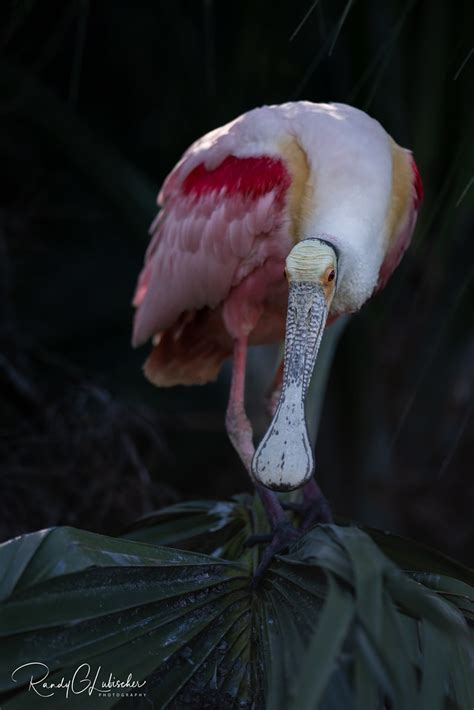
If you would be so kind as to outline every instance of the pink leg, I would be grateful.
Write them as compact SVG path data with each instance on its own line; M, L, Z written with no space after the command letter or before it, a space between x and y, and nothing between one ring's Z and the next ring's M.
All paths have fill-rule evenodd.
M305 531L317 522L324 523L334 523L331 510L327 501L316 481L314 477L303 487L303 495L305 504L309 510L303 521L302 527Z
M302 516L302 521L299 528L302 533L306 532L317 524L323 523L330 524L334 522L331 509L327 500L313 477L303 488L303 502L290 502L282 504L285 510L292 510L298 513Z
M235 341L233 355L233 365L230 395L226 415L226 428L230 439L235 449L239 455L247 471L250 471L252 458L254 454L253 433L250 422L246 414L244 405L245 385L245 376L247 345L247 339L244 337Z
M234 346L232 380L229 401L226 414L226 428L231 441L250 475L251 463L255 450L253 442L253 431L249 420L246 414L244 405L245 383L245 374L247 347L247 338L243 337L236 340ZM260 485L256 485L256 489L261 499L273 528L282 522L287 522L286 517L277 496L272 492Z

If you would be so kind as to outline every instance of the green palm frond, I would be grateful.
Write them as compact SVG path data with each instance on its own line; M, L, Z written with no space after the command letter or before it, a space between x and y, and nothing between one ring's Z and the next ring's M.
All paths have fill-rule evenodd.
M119 677L146 680L146 698L128 699L129 707L146 707L150 700L158 707L235 707L363 709L378 708L465 708L474 705L471 627L474 611L472 572L443 556L396 537L368 533L354 526L321 525L303 536L288 554L275 559L262 583L255 589L250 585L258 554L243 547L247 534L263 527L261 512L247 495L226 503L203 501L180 504L151 516L125 538L112 538L68 528L55 528L14 539L0 546L0 563L4 573L1 586L0 630L2 642L0 701L5 708L32 708L27 676L11 678L14 668L36 659L49 666L52 681L71 675L81 662ZM58 691L48 701L50 707L64 707L64 695ZM118 698L101 697L101 707L114 707ZM81 707L81 696L72 697L71 706ZM392 561L398 557L405 571ZM193 551L170 547L178 544Z

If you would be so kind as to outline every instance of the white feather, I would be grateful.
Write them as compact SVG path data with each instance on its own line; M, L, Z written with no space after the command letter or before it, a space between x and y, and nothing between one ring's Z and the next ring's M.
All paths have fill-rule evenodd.
M385 218L391 197L392 154L389 136L378 122L360 110L343 104L319 104L303 101L255 109L197 140L185 154L172 175L182 180L202 161L208 169L216 168L226 156L249 157L262 155L281 156L284 143L294 136L305 153L310 171L310 181L315 187L315 196L306 206L306 216L301 226L300 239L321 235L335 245L339 254L338 273L338 288L331 309L336 312L354 311L360 308L373 292L384 256L386 243Z

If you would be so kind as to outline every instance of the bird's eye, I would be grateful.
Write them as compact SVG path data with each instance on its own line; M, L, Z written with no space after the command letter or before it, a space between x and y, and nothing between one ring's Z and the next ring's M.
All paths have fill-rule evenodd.
M335 272L336 271L332 270L328 273L327 277L327 281L330 282L331 282L334 280L335 276Z

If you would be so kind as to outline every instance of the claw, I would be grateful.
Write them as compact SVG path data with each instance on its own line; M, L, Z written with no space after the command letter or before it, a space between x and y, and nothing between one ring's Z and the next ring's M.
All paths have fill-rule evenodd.
M275 495L260 485L257 485L257 490L262 500L272 526L272 534L255 534L249 537L245 543L245 547L251 547L258 544L268 543L267 547L263 552L261 560L254 574L251 587L255 589L260 583L274 556L287 548L318 523L333 523L333 518L329 504L313 478L305 487L303 491L303 502L299 503L295 502L280 503ZM283 509L290 510L300 514L302 521L299 528L295 528L283 513Z
M273 532L270 536L271 541L264 551L260 562L253 577L252 584L252 589L256 588L262 580L266 571L274 556L287 548L299 539L301 532L293 527L289 521L283 520L274 527Z

